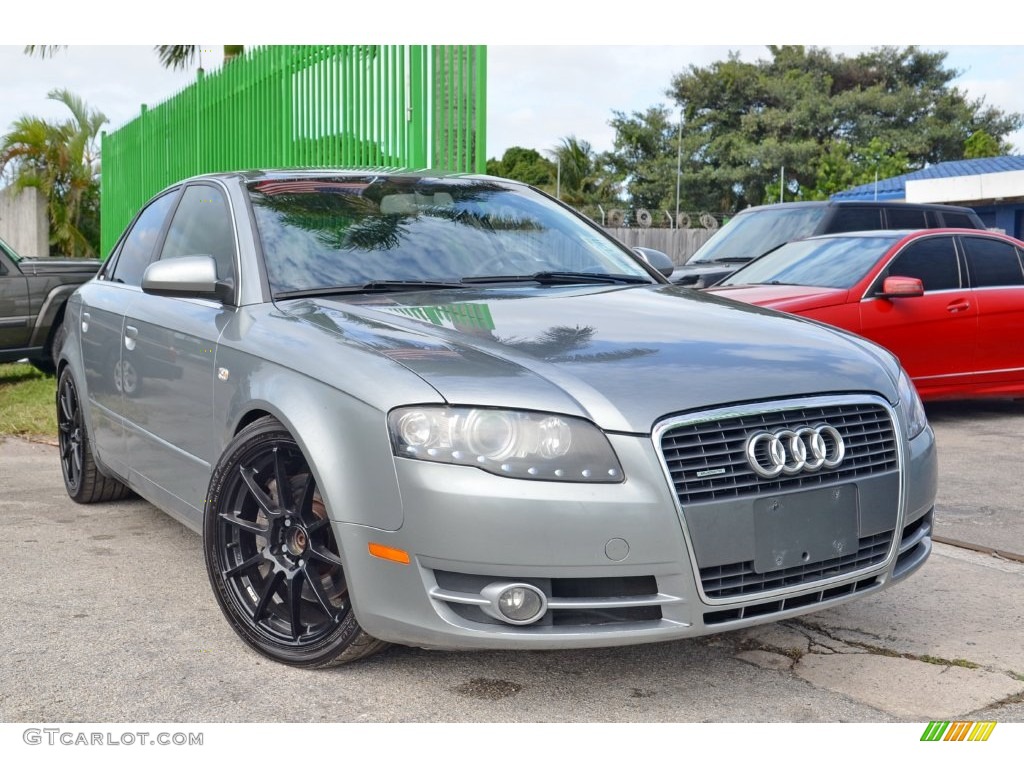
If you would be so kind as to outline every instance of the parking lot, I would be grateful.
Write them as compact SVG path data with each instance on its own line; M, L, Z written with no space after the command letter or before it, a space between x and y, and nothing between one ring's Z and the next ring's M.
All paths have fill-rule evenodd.
M1020 513L1019 444L1024 428L1024 403L933 404L928 410L939 441L940 485L936 530L940 540L923 571L887 592L800 619L691 641L583 651L448 653L396 647L357 664L315 673L276 665L247 650L224 622L207 583L199 537L142 500L81 507L67 500L55 447L0 437L0 512L7 531L0 544L7 609L0 627L5 672L0 679L0 721L171 722L328 721L334 722L435 721L827 721L910 722L944 719L1024 721L1024 645L1019 640L1024 611L1024 522Z

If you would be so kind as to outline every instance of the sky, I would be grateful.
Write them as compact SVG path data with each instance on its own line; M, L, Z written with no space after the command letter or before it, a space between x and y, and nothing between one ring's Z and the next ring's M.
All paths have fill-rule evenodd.
M876 45L910 45L896 11L879 2L893 26L843 24L847 40L832 27L826 38L812 19L821 15L821 4L798 1L775 3L774 9L792 8L792 18L813 17L791 24L783 14L764 21L741 11L749 5L736 1L731 18L719 15L712 20L678 10L687 4L645 3L641 13L619 5L614 19L604 18L594 5L585 17L556 1L516 0L517 18L499 23L496 16L478 18L480 8L500 8L495 3L465 4L451 0L444 7L450 11L439 28L418 20L417 9L425 6L400 0L387 6L398 10L384 35L375 11L344 11L344 19L366 12L373 42L487 43L488 47L488 157L497 157L514 144L547 152L567 135L588 141L596 151L610 149L615 135L608 123L615 111L630 113L658 104L672 105L666 93L674 75L694 66L702 68L735 52L747 62L769 57L764 41L824 46L849 56ZM113 130L138 114L141 103L156 104L194 81L195 71L173 72L160 68L151 45L125 45L128 30L99 31L97 17L76 24L74 14L81 4L68 3L65 33L57 28L54 39L68 41L68 48L46 59L24 55L25 34L9 40L11 33L33 27L6 23L0 31L0 134L22 114L58 119L68 116L65 107L45 97L52 88L67 88L110 118L106 130ZM1003 45L995 28L958 21L955 28L922 28L918 10L906 20L922 48L947 51L947 66L962 73L953 83L972 98L1009 112L1024 112L1024 45ZM203 2L203 35L227 28L231 38L251 44L297 42L316 43L310 14L275 19L272 25L221 18ZM185 39L196 32L193 16L166 20L166 34ZM201 44L206 69L220 66L222 44ZM335 42L368 42L350 37L361 25L345 23ZM1024 154L1024 129L1009 137L1017 153ZM986 4L991 19L1000 17L1000 2ZM868 18L876 0L858 5ZM338 15L337 4L321 8L321 13ZM1008 3L1005 14L1018 15Z

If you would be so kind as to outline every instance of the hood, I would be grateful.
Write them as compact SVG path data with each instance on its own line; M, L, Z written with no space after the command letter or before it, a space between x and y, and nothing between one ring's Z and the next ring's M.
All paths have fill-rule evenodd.
M94 259L35 258L23 258L18 262L18 266L24 275L80 274L91 275L96 273L101 265L101 261Z
M849 290L844 288L834 288L792 285L739 285L711 288L706 290L721 297L787 312L795 312L811 310L841 304L847 301Z
M279 305L287 314L374 349L419 375L450 404L521 408L581 415L610 431L646 433L665 415L732 403L826 393L872 391L895 403L894 370L889 356L851 341L845 334L815 323L670 285L472 289L349 297L292 300Z

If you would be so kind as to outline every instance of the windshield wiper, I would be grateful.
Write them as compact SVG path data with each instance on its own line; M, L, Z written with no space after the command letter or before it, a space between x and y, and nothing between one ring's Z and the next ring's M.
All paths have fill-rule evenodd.
M442 289L463 288L463 284L459 282L415 280L377 280L361 284L337 286L279 292L273 295L275 299L282 299L305 298L323 296L368 293L379 293Z
M642 276L633 275L562 271L543 271L525 275L508 275L474 276L463 278L461 282L465 284L497 283L504 282L535 282L543 285L580 284L596 283L601 284L654 284L654 281Z
M749 262L753 258L744 256L743 257L733 256L725 257L718 258L713 261L716 263L744 263Z

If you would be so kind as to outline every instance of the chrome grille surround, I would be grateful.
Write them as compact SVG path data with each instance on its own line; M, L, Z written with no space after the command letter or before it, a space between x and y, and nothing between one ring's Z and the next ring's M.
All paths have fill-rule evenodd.
M749 603L810 590L820 590L834 584L855 582L870 574L881 574L889 570L896 556L900 538L895 532L902 531L906 503L905 472L905 442L902 425L894 408L884 398L869 394L812 397L732 405L711 410L669 416L656 423L652 432L652 439L672 494L691 562L695 583L702 602L709 605ZM730 483L739 476L742 481L726 489L723 496L697 496L698 501L759 496L852 481L884 472L898 470L898 507L895 525L884 561L832 577L752 593L726 597L709 597L705 591L693 541L686 522L685 507L695 498L688 488L680 489L677 478L683 471L677 458L666 458L665 439L673 440L686 431L720 432L723 425L733 428L732 447L722 452L731 466L743 466L730 472L699 478L706 486L699 492L715 494L714 484L722 477ZM867 420L883 427L875 432L885 446L883 459L870 455L872 428L862 429L859 442L854 438L854 457L833 470L771 479L758 478L746 461L745 446L747 434L758 428L792 427L823 421L837 427L847 440L843 424L828 421L833 413L848 416L862 412L876 415ZM699 437L694 445L698 453L704 450ZM749 482L741 479L744 472L754 478ZM689 472L700 471L690 466Z

